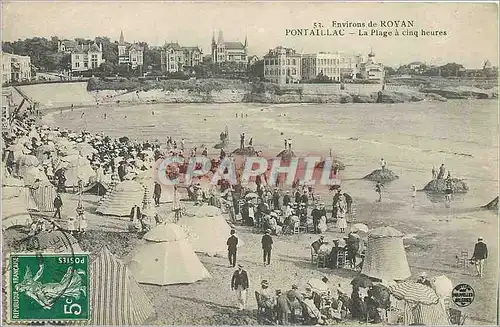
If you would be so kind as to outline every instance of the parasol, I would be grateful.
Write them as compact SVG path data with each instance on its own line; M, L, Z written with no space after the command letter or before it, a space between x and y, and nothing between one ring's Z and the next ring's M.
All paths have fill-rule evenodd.
M360 274L351 281L351 285L355 288L359 288L359 287L363 288L367 288L373 286L373 282L367 276L363 275Z
M409 302L419 303L427 305L436 304L440 301L435 291L431 288L425 285L419 283L407 281L389 287L390 292L392 293L395 298Z
M354 233L360 232L364 233L368 233L369 229L367 226L367 225L361 223L357 223L353 225L352 225L350 229L351 232Z
M307 286L309 286L310 287L312 291L314 291L318 293L324 293L329 291L328 286L328 285L321 280L316 278L312 278L307 282Z
M442 275L440 276L434 277L432 280L432 285L437 295L441 298L443 298L450 297L454 286L452 282L447 276Z
M255 193L249 193L245 195L245 198L248 199L253 199L258 198L258 195Z

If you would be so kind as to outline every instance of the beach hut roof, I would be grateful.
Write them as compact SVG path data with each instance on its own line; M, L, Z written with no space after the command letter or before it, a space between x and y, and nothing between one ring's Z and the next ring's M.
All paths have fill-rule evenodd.
M403 233L402 233L395 229L391 227L387 226L383 227L381 227L374 229L369 232L369 237L377 238L380 237L403 237Z
M161 224L152 229L142 237L146 240L153 242L173 242L182 240L186 239L186 235L180 226L173 224Z
M172 239L172 241L148 241L138 246L131 256L129 266L136 279L139 283L143 283L160 285L181 284L192 283L202 279L211 277L209 273L200 261L186 237L181 228L173 224L166 224L162 228L149 235L148 238L161 239ZM154 235L157 233L162 235Z
M155 313L152 304L144 292L140 287L129 271L128 267L104 246L95 258L90 265L90 271L91 281L89 294L92 307L92 317L88 324L95 325L114 325L118 326L131 325L142 325Z
M425 285L411 281L405 281L407 282L398 283L389 287L391 294L398 299L409 302L418 303L426 305L436 304L440 301L435 291L431 288Z

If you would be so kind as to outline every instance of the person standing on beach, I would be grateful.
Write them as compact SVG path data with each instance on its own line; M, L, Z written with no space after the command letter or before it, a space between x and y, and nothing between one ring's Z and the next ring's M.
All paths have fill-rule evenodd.
M486 260L488 256L488 252L486 244L483 242L483 238L479 236L478 241L475 245L474 250L472 257L472 259L475 263L477 272L477 276L482 277L484 268L485 260Z
M377 202L381 202L382 197L381 196L381 190L384 186L379 182L381 181L378 181L375 187L376 192L378 193L379 197L377 201Z
M227 241L228 249L228 257L230 265L230 267L236 267L237 253L238 238L235 234L236 231L233 228L230 233L230 236Z
M157 181L155 181L154 184L154 191L153 196L156 208L157 207L159 207L160 203L161 193L162 191L160 183Z
M61 217L61 207L63 206L63 202L59 193L58 193L56 197L53 202L54 208L55 208L55 212L53 218L56 218L56 215L60 221Z
M231 281L231 290L236 291L238 306L240 311L246 309L247 294L247 290L249 287L249 281L247 272L243 268L243 264L238 264L238 268L233 274Z
M417 191L416 186L414 183L412 186L412 197L416 197L416 193Z
M437 171L435 166L433 166L432 171L432 180L435 180L437 177Z
M285 137L284 143L285 147L285 150L287 150L288 145L288 141Z
M261 240L263 252L263 256L264 266L269 265L270 265L271 257L271 252L272 248L273 240L270 234L272 230L268 229L267 229Z
M443 179L444 177L445 172L445 168L444 164L442 164L439 169L439 173L438 174L437 179Z
M290 152L292 149L292 140L290 137L288 140L288 145Z

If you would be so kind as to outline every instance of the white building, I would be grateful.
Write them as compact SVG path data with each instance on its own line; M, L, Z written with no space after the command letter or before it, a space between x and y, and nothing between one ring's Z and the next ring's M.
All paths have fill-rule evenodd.
M124 64L128 64L133 69L144 65L144 48L139 45L140 44L135 43L131 44L124 41L123 30L121 32L118 44L118 62L120 65Z
M75 48L71 54L71 67L73 72L79 72L86 71L99 68L101 64L105 62L104 58L103 60L102 44L98 45L94 41L94 43L87 45L80 44Z
M372 50L369 52L367 61L360 64L359 67L360 67L359 72L362 78L367 80L378 81L382 82L385 76L385 72L384 65L375 61L375 55Z
M340 55L337 53L332 53L321 52L317 53L311 54L306 54L302 56L302 80L312 80L316 78L321 75L327 77L331 80L336 81L340 81L341 72L340 71Z
M23 56L2 52L1 51L2 61L2 84L7 83L14 82L31 81L31 58L28 56Z
M301 79L301 55L297 53L294 49L279 46L273 49L270 49L268 53L264 56L264 79L276 84L286 84L299 83Z
M248 55L247 51L248 47L247 38L245 37L244 45L240 42L225 42L223 36L223 32L219 31L217 42L215 41L215 37L213 34L212 41L211 49L212 57L212 61L217 64L225 63L230 62L236 63L238 68L242 69L246 69L248 62Z

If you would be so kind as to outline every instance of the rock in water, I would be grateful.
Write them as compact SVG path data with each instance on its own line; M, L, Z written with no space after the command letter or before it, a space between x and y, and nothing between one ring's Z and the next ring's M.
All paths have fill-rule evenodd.
M376 181L385 182L389 182L395 180L399 178L399 176L395 174L395 173L388 169L377 169L372 172L364 177L362 178L368 180L378 182Z
M439 193L444 193L447 188L448 179L437 179L431 181L425 186L423 190L428 192ZM451 178L451 187L453 193L467 193L469 189L467 185L463 180L455 178Z
M486 205L482 207L491 210L498 211L498 206L499 196L497 196L497 197Z
M241 155L245 155L252 156L257 154L257 152L252 146L248 146L242 149L239 148L234 150L232 153L232 154Z

